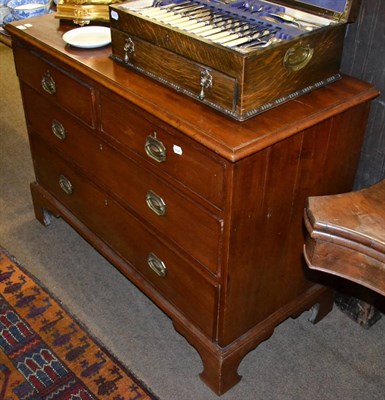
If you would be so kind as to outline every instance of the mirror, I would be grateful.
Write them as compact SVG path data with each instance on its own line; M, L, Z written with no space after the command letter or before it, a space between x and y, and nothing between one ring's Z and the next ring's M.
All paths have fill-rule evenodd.
M336 12L341 13L344 11L346 4L346 0L295 0L299 3L307 4L316 6L325 9Z

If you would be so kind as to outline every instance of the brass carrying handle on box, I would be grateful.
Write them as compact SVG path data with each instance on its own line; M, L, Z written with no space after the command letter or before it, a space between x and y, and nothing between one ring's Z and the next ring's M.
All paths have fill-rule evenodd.
M293 72L298 71L302 69L309 63L312 58L314 53L314 49L309 45L297 45L289 48L285 54L283 61L284 66L289 72Z

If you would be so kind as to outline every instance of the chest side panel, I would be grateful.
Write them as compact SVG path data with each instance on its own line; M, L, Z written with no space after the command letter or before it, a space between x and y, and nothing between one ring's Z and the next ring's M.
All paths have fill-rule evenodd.
M303 219L303 211L307 196L342 192L351 190L360 152L369 105L365 103L321 123L258 153L235 166L232 218L230 226L230 240L227 285L222 293L223 311L220 322L219 339L221 345L226 345L274 313L284 312L286 306L312 285L310 273L306 270L302 254L304 240Z

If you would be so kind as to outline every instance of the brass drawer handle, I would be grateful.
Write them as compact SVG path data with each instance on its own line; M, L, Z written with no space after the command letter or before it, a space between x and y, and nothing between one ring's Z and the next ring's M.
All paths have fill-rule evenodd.
M166 277L167 273L167 268L164 262L153 253L149 253L148 257L147 262L149 266L158 276L162 278Z
M166 161L166 148L162 142L158 139L156 137L156 132L154 132L154 136L149 135L146 139L145 146L145 151L148 156L154 160L160 163Z
M50 74L49 71L47 71L43 74L42 78L41 83L43 90L47 92L48 94L53 95L56 93L56 84L54 80Z
M133 41L129 36L125 41L124 48L123 47L124 55L124 62L127 63L129 62L130 56L133 56L135 52L135 45Z
M166 205L163 199L153 191L149 190L146 195L146 202L149 208L155 213L160 216L162 216L166 214Z
M59 178L59 184L61 188L67 195L71 195L73 192L73 187L71 183L68 178L67 179L64 175L60 175Z
M64 126L58 121L54 119L52 122L51 127L53 134L60 140L64 140L66 137L66 132Z
M207 89L213 86L213 78L212 76L207 69L203 70L202 69L200 76L200 82L201 90L199 96L198 94L198 98L201 100L204 100L205 96L205 89Z

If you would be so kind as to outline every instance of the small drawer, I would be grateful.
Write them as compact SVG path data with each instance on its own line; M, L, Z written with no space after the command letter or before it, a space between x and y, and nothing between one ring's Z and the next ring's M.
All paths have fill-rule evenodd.
M95 97L94 89L90 86L75 77L69 75L40 57L34 53L16 45L13 49L17 73L20 80L26 83L42 94L51 99L58 105L66 109L78 117L90 126L96 127Z
M155 167L157 172L164 172L207 200L219 208L224 208L225 184L225 176L226 166L225 162L201 146L170 127L164 127L162 123L128 102L124 102L113 96L101 93L100 99L101 107L102 131L111 137L121 145L141 156Z
M229 112L234 112L238 97L237 83L236 79L214 69L200 64L157 45L144 41L133 35L122 32L116 28L111 28L113 58L124 63L127 66L137 69L141 72L189 96L202 101L208 102L214 107L223 109Z
M215 312L217 305L217 287L207 279L188 261L163 243L140 222L111 198L63 160L36 138L32 138L31 144L34 157L35 172L39 184L57 198L65 207L123 258L153 286L155 290L176 307L190 319L209 337L213 337L215 330ZM128 269L125 274L129 277L130 273Z
M31 132L31 140L36 136L40 136L66 158L77 165L89 175L102 187L158 230L163 236L176 243L214 273L218 271L221 249L222 219L210 213L142 167L121 154L96 136L88 132L88 130L76 125L76 121L65 113L56 120L54 111L48 108L44 110L46 123L37 120L36 124L42 129ZM66 132L66 140L61 140L53 134L51 126L53 119L63 126Z
M87 136L90 135L82 131L88 131L88 127L79 120L50 101L44 96L37 92L22 81L20 85L23 96L24 107L27 123L34 132L56 147L61 142L77 144L78 148L83 148L88 146Z

